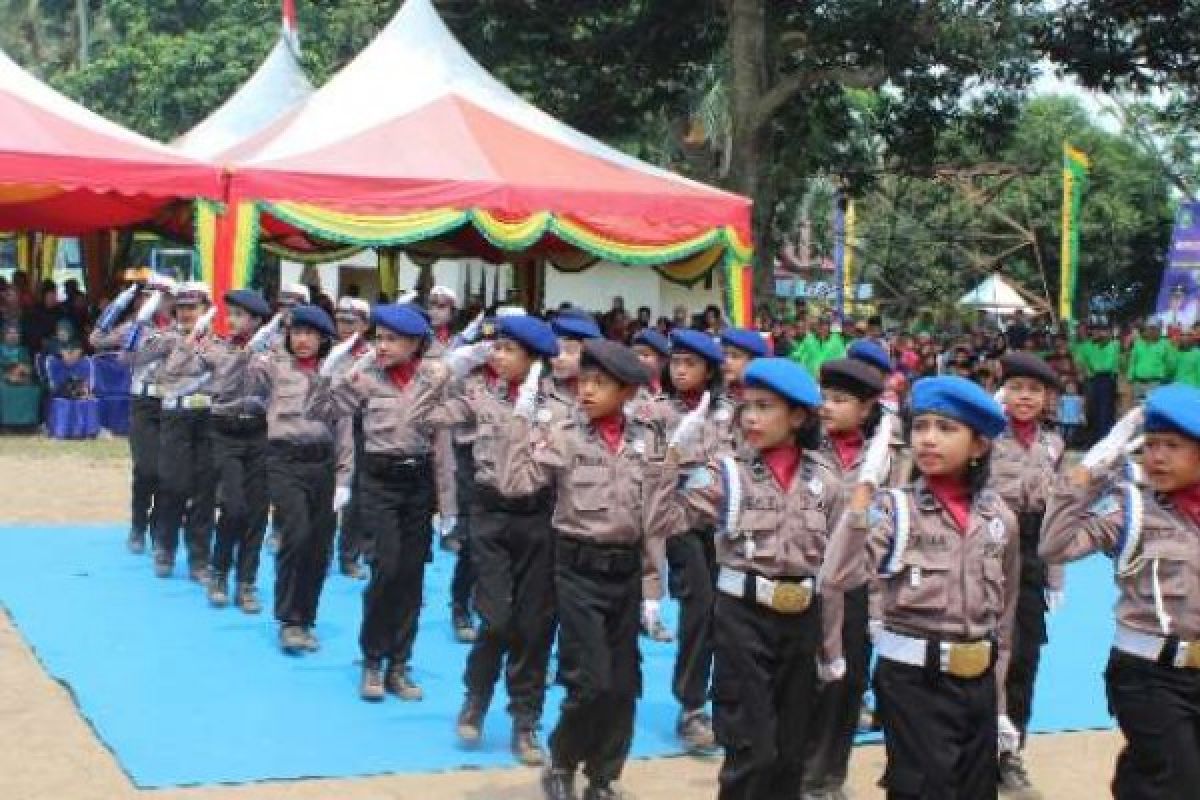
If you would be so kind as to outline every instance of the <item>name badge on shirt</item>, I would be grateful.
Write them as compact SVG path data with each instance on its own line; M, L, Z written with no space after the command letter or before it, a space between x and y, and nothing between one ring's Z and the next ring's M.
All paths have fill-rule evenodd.
M1091 514L1098 516L1106 516L1117 511L1120 505L1114 495L1108 494L1093 503L1088 509Z
M824 489L824 484L820 478L815 476L809 481L808 486L809 490L813 495L818 496L822 494Z
M1003 522L999 517L995 517L990 522L988 528L988 533L991 540L998 543L1004 541L1005 537L1005 526Z
M729 409L724 407L718 409L714 414L714 419L719 422L727 422L731 419L732 415Z
M537 421L543 423L551 421L553 414L548 408L542 408L537 411L536 416Z

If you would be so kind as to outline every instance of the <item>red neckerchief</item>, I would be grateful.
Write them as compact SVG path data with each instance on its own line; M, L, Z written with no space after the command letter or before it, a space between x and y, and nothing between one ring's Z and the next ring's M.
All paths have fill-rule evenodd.
M435 336L438 342L444 344L450 341L451 337L450 329L448 325L440 325L435 330Z
M661 381L656 378L650 380L649 387L650 391L655 394L658 394L662 392Z
M386 373L389 380L394 387L398 389L404 389L412 379L419 363L414 359L407 362L396 364L386 369Z
M506 382L506 399L515 402L519 392L520 388L524 381L522 380L511 380Z
M244 348L251 338L251 335L240 333L232 334L230 341L233 346L239 348Z
M301 371L311 373L317 370L319 362L319 357L315 356L302 358L297 356L294 360L297 368Z
M153 324L157 329L162 330L169 328L174 322L170 316L160 313L156 313L153 318Z
M1168 496L1171 503L1175 510L1188 519L1195 525L1200 525L1200 483L1195 483L1185 488L1170 492Z
M625 423L624 413L616 412L609 415L590 421L593 427L611 453L617 453L624 435Z
M734 382L729 384L726 388L727 393L731 396L734 401L738 403L742 402L743 398L743 384L740 382Z
M842 432L828 432L828 437L843 469L847 469L853 466L862 450L864 443L864 438L861 431L857 429Z
M364 337L360 336L351 351L351 354L355 357L363 355L369 347L369 344Z
M1009 416L1009 426L1014 436L1023 447L1027 449L1036 441L1038 432L1038 423L1036 419L1021 421Z
M786 444L761 451L760 455L762 460L770 470L778 485L785 491L789 490L800 463L802 455L802 450L794 444Z
M696 409L701 401L704 390L697 390L681 391L677 393L677 397L685 406L690 411Z
M969 516L970 504L970 495L965 482L958 478L943 476L925 478L926 485L934 496L950 514L956 524L960 534L966 533Z

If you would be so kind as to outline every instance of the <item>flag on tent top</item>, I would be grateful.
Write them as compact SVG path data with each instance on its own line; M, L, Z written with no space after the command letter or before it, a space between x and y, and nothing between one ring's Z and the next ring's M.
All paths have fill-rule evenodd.
M282 0L282 22L284 37L293 51L294 54L299 55L300 47L299 32L295 4L294 0Z

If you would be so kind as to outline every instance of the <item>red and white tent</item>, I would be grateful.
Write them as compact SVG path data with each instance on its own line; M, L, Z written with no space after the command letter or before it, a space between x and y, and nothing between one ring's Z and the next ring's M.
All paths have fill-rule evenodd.
M409 0L367 48L300 107L222 157L231 174L230 204L253 204L262 217L252 233L235 236L295 244L296 234L327 243L412 249L501 260L514 253L568 258L571 252L633 265L678 266L688 275L701 274L722 261L744 263L749 256L751 204L748 199L698 183L640 161L567 126L521 99L482 68L451 34L428 0ZM749 273L738 273L742 290ZM234 265L234 275L247 273Z
M279 40L255 73L220 107L173 143L178 150L198 158L214 159L259 133L309 98L314 89L299 62L299 40L293 0L283 0L283 26Z
M63 235L76 235L151 220L174 200L195 197L220 198L224 194L221 169L182 154L98 116L39 81L0 52L0 231L38 231Z

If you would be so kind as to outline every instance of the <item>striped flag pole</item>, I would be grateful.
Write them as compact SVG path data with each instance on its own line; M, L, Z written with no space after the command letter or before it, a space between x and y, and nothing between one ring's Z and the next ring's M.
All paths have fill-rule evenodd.
M1078 274L1080 231L1080 218L1083 193L1085 189L1090 161L1085 153L1071 146L1070 142L1064 142L1061 253L1060 321L1072 321Z
M298 56L300 52L300 45L299 32L295 4L294 0L282 0L282 25L284 38L287 40L294 54Z

